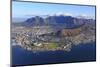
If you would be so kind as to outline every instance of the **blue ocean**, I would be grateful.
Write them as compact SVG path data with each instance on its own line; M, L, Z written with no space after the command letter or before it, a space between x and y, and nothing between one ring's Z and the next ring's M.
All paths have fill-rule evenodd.
M81 44L77 46L73 46L71 50L72 51L66 52L68 51L50 51L42 52L38 52L32 53L34 52L30 51L24 49L19 46L12 46L12 65L33 65L48 64L62 63L66 63L79 62L85 62L92 61L96 61L96 44L94 43L90 43L86 44Z

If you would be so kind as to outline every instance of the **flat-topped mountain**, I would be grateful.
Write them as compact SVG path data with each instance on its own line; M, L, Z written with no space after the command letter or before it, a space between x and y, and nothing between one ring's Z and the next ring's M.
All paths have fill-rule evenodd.
M58 26L56 25L60 26L59 25L63 27L64 26L68 28L71 28L82 25L83 24L84 24L83 20L81 19L80 19L73 17L69 16L65 16L61 15L62 16L48 16L47 18L43 18L38 16L32 17L26 20L23 24L25 24L27 26L42 25L47 25Z
M45 18L38 16L31 17L20 23L13 23L14 25L21 26L19 25L24 26L30 27L37 26L53 26L56 27L54 26L58 27L69 28L75 28L80 26L84 24L85 23L95 23L95 20L91 19L86 19L82 18L84 19L70 16L66 16L60 15L58 16L48 16Z

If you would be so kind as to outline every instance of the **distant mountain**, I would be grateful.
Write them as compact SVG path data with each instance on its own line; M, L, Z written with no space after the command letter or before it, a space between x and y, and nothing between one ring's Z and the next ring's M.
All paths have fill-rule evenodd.
M28 20L22 21L24 22L17 25L29 26L27 27L40 26L44 26L42 25L46 26L44 25L52 26L56 27L57 26L65 28L73 28L78 27L84 24L85 23L95 23L95 20L91 19L87 19L74 17L70 16L61 15L57 16L56 15L52 16L49 16L45 18L43 18L39 16L35 16L27 19Z
M93 16L81 15L80 16L76 16L77 18L84 19L94 19L95 21L95 17Z

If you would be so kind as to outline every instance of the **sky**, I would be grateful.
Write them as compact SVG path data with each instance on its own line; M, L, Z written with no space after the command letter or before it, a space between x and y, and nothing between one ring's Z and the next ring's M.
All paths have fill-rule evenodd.
M87 6L73 5L69 5L65 4L67 5L61 4L52 4L42 3L28 2L20 2L16 1L18 2L15 1L13 2L12 3L12 17L26 17L36 15L49 15L58 14L58 15L63 13L63 14L75 16L82 16L80 15L85 16L90 16L95 17L95 7L93 6Z

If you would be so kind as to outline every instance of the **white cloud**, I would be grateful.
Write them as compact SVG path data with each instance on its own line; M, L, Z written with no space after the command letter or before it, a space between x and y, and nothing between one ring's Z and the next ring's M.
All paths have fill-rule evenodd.
M56 13L52 13L48 15L53 16L61 16L59 15L68 16L74 16L70 13L65 12L67 13L64 12L58 12Z
M82 15L77 16L77 18L81 18L90 19L95 19L95 16L91 16L84 14L80 14Z

